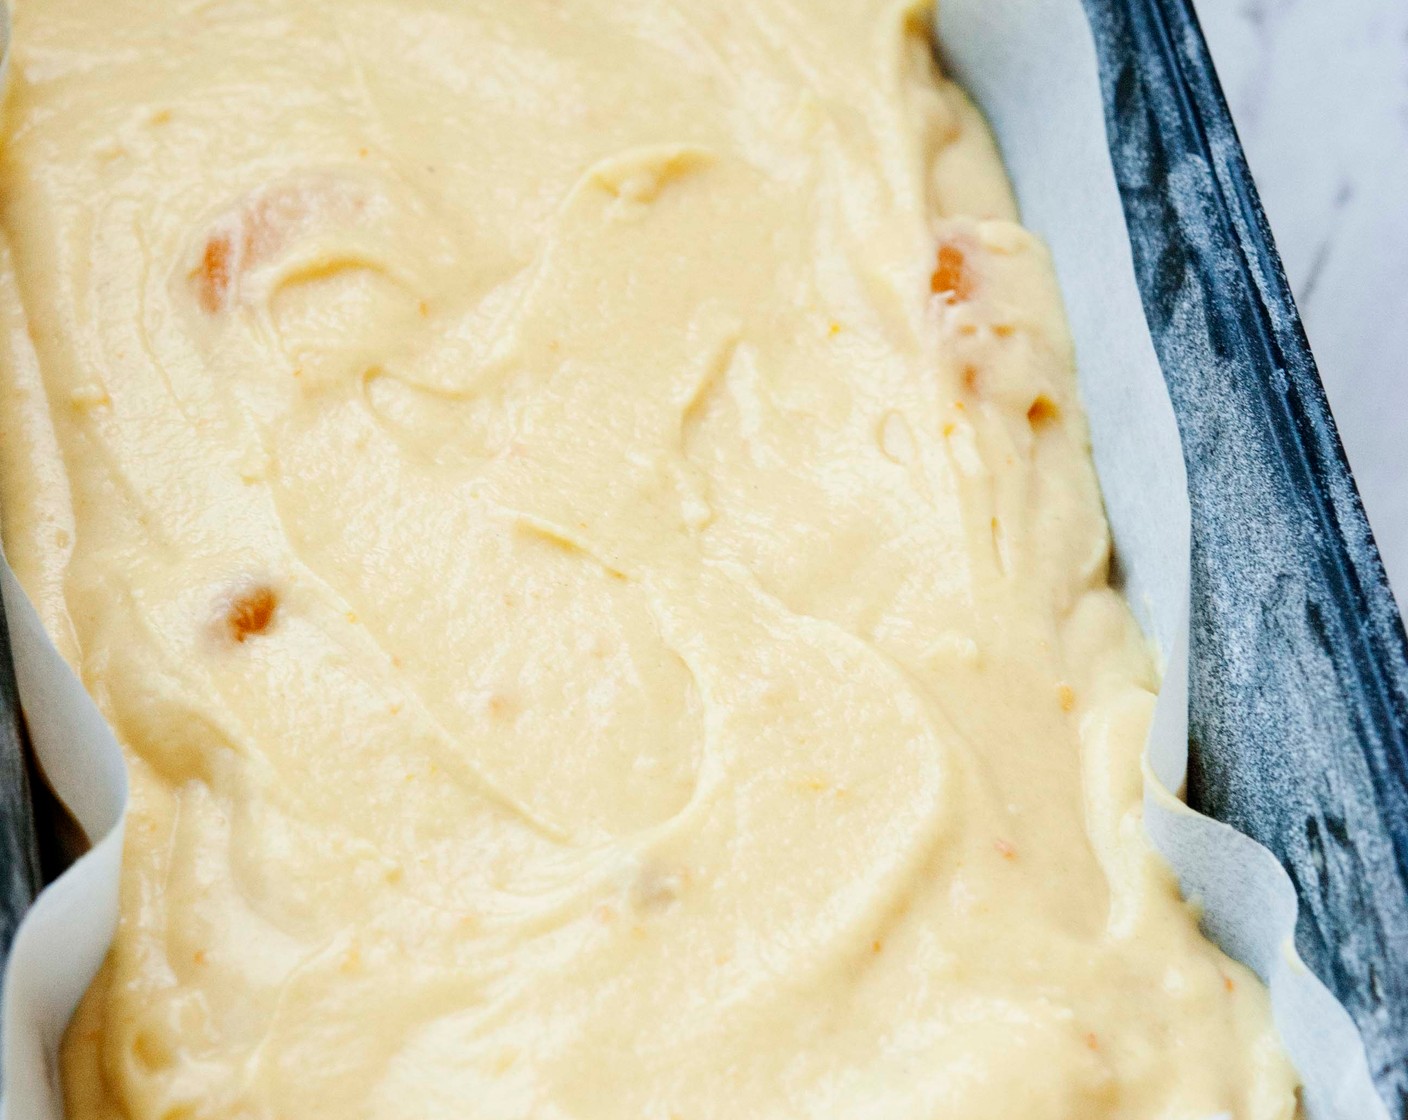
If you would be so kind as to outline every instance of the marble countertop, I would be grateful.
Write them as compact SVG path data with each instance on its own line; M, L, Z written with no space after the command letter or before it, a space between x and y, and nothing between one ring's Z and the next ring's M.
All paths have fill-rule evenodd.
M1399 604L1408 604L1408 3L1403 0L1196 0L1195 4L1315 354L1323 382Z

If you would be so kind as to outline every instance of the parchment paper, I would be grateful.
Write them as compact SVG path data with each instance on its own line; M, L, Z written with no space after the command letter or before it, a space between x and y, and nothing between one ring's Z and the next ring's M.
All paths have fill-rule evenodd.
M1186 769L1189 505L1177 427L1144 320L1128 239L1108 153L1093 42L1079 0L946 0L939 27L945 66L973 95L996 131L1027 225L1046 239L1053 252L1077 346L1081 386L1125 590L1162 663L1164 680L1150 735L1146 765L1146 821L1151 836L1173 865L1188 896L1202 901L1208 935L1269 982L1278 1029L1302 1077L1309 1120L1388 1120L1388 1113L1374 1092L1360 1040L1346 1012L1296 958L1291 944L1297 903L1291 882L1269 852L1231 829L1193 813L1167 791L1181 789ZM8 567L0 563L0 580L14 648L19 685L35 748L48 777L96 846L39 898L19 931L4 978L1 1120L62 1120L55 1059L64 1025L106 951L115 922L126 781L119 747L85 691L52 646Z

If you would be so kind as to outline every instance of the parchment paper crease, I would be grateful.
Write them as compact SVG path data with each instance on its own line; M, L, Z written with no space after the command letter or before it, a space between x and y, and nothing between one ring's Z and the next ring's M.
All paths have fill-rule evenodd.
M1025 0L1021 4L974 0L946 0L940 20L944 65L972 94L994 126L1028 226L1044 237L1052 248L1076 341L1083 394L1124 586L1143 628L1160 652L1165 674L1146 761L1146 821L1151 836L1176 869L1186 894L1202 902L1208 935L1268 981L1281 1036L1305 1083L1305 1104L1311 1120L1389 1120L1372 1087L1362 1046L1347 1013L1296 958L1291 945L1297 905L1292 884L1272 855L1248 838L1190 811L1166 791L1181 789L1186 768L1189 509L1182 455L1172 409L1147 331L1105 136L1094 48L1079 0ZM117 886L126 785L120 749L81 685L50 643L8 567L0 565L0 580L14 648L19 686L36 751L57 792L97 845L41 896L20 929L4 978L1 1120L62 1120L54 1059L64 1026L105 953L117 915Z

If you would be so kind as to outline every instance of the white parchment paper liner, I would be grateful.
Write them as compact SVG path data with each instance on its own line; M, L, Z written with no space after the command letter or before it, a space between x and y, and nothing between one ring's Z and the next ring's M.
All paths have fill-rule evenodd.
M1052 249L1074 333L1099 474L1128 596L1163 661L1164 681L1151 732L1146 763L1146 823L1152 837L1177 871L1186 894L1203 902L1209 935L1269 983L1278 1029L1305 1083L1305 1103L1311 1120L1389 1120L1372 1087L1361 1042L1346 1012L1295 957L1291 942L1297 907L1292 884L1271 853L1234 830L1193 813L1166 791L1181 789L1186 769L1189 506L1177 426L1143 317L1124 220L1108 152L1093 41L1079 0L946 0L941 14L944 63L985 111L999 139L1027 223ZM35 748L54 787L96 845L41 896L19 930L4 978L1 1120L62 1120L55 1058L65 1024L104 956L114 925L127 782L118 745L82 686L54 649L9 568L0 563L0 581L14 649L19 686Z

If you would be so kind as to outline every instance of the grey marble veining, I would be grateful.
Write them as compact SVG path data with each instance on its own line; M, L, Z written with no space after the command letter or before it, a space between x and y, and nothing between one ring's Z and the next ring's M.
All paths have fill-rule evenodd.
M1197 0L1196 7L1313 348L1319 370L1399 604L1408 601L1408 0Z

